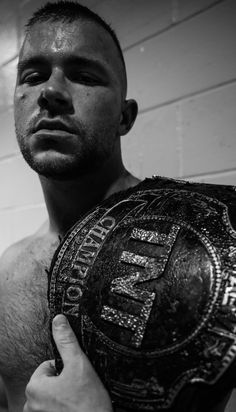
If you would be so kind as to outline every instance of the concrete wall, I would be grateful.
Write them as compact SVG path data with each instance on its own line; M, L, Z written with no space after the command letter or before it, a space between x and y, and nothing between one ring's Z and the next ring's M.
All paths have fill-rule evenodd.
M120 39L127 65L129 85L128 95L139 100L139 116L133 129L128 136L123 138L123 148L125 163L130 170L140 178L154 174L185 178L216 183L235 184L236 178L236 55L236 0L83 0L82 3L92 8L113 25ZM41 0L0 0L0 123L1 127L0 150L0 252L13 242L33 232L46 217L46 212L37 176L27 167L22 159L15 141L12 104L15 79L15 71L20 44L23 36L23 26L35 8L46 2ZM236 406L233 401L227 412L235 412Z

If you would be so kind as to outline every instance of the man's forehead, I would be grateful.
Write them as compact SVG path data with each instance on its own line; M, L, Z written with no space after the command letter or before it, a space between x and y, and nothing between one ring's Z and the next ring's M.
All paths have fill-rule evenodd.
M116 60L119 56L112 38L104 29L94 22L79 20L77 20L71 23L63 22L49 22L51 21L37 23L32 27L26 37L22 50L23 55L36 52L45 54L54 52L62 53L71 52L76 54L80 53L100 55L105 60L111 61L112 59Z

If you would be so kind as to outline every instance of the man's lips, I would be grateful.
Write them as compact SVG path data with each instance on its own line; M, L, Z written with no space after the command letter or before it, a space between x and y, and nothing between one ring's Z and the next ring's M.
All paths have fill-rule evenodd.
M72 134L75 134L76 132L74 128L61 121L57 120L47 120L43 119L39 121L34 129L34 132L44 132L42 131L48 132L51 134L55 134L59 131L61 131Z

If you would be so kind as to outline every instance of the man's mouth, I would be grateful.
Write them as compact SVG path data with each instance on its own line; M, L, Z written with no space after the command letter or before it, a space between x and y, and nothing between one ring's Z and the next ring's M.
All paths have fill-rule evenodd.
M53 120L43 119L39 121L34 129L34 132L43 133L47 133L51 135L57 135L58 133L63 134L74 134L76 133L75 129L68 125L66 123L59 120Z

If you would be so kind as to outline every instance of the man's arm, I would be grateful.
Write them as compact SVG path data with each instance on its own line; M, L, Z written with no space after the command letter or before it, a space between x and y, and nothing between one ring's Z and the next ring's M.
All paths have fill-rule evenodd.
M112 412L112 408L111 401L107 392L86 356L82 351L72 330L65 316L61 315L57 315L53 321L53 336L58 349L63 361L64 367L60 375L56 376L53 361L47 361L40 365L32 376L26 388L26 395L27 401L24 407L24 412L65 412Z

